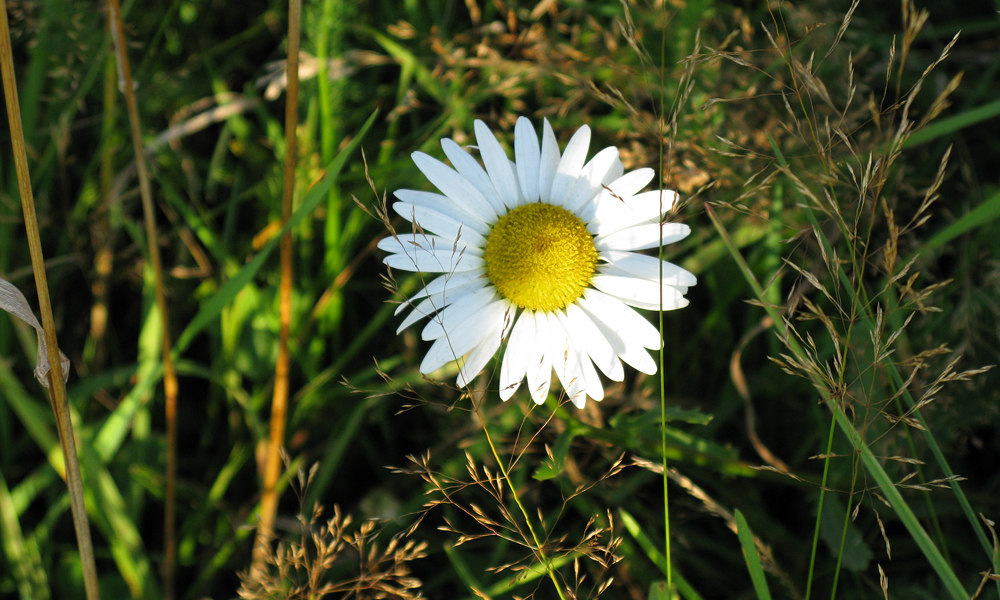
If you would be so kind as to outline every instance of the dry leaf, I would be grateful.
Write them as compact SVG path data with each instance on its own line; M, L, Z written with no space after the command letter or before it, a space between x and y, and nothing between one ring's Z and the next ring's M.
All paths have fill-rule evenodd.
M44 387L49 388L48 374L50 370L50 366L43 329L31 309L25 297L16 286L0 277L0 308L33 327L36 331L38 342L38 349L34 373L36 378ZM64 383L68 377L70 361L60 350L60 359Z

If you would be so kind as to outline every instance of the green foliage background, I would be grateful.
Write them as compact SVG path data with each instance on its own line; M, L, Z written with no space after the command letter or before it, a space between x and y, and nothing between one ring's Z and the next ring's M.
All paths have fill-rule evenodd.
M408 155L418 149L439 157L441 136L469 144L473 119L484 119L509 145L517 115L550 119L562 143L584 121L594 129L595 146L618 145L627 169L651 165L685 199L673 219L690 223L694 234L664 254L700 277L688 308L664 315L663 389L667 400L673 558L684 598L761 598L745 526L750 526L775 597L881 597L880 570L897 598L944 598L944 587L839 432L806 371L832 369L837 396L971 596L995 561L962 510L922 428L930 431L977 515L1000 518L998 374L965 372L996 363L1000 331L1000 181L997 176L1000 6L995 2L927 3L929 18L918 32L896 1L841 3L687 2L321 1L305 6L297 184L299 205L315 200L295 226L295 282L287 477L278 532L293 541L315 502L351 514L356 524L375 517L382 549L401 531L428 545L426 555L406 564L428 598L556 596L545 579L516 569L532 565L531 552L502 519L510 496L494 497L481 469L496 469L467 395L415 371L426 346L414 329L399 334L376 243L387 231L373 212L394 189L430 189ZM126 3L126 29L154 185L179 373L178 597L234 598L249 565L276 354L278 262L269 252L280 214L284 97L281 79L287 7L279 2ZM164 455L160 341L125 113L101 6L61 0L8 2L25 129L61 345L74 364L69 381L104 597L160 598ZM551 401L536 408L524 394L500 404L491 371L483 378L485 422L515 467L511 476L567 561L559 571L579 597L656 598L662 548L659 379L632 374L583 412ZM83 597L51 410L31 374L35 351L32 330L0 318L0 598ZM0 275L35 297L7 139L0 151ZM811 350L812 364L797 369L761 303L778 307ZM358 576L359 558L347 551L322 574L332 582ZM920 398L940 383L916 423L895 393L904 387ZM474 504L502 525L492 531L474 516ZM882 357L870 339L898 334ZM873 327L850 304L884 315ZM808 564L814 528L819 533L815 573ZM949 57L925 74L960 29ZM901 387L888 366L915 377ZM997 598L997 585L988 582L978 597ZM900 137L904 115L920 127ZM308 487L294 481L316 465ZM765 287L755 298L748 271ZM418 284L396 273L402 291Z

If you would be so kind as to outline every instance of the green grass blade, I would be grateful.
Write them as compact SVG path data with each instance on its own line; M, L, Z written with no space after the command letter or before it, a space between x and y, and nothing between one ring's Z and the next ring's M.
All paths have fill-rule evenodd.
M1000 98L988 103L936 121L926 125L908 137L902 147L909 148L937 139L951 136L961 130L994 118L1000 115Z
M984 531L958 481L953 477L954 473L940 449L932 430L926 423L919 411L913 411L916 403L909 389L903 386L904 378L893 361L885 361L885 367L894 385L901 391L900 396L906 404L907 409L914 412L913 417L920 423L922 433L938 465L949 479L948 484L987 556L992 556L993 551ZM804 211L828 256L836 255L823 229L817 221L808 201L797 186L792 186ZM866 300L858 303L860 321L866 329L873 332L875 318L872 313L871 304ZM944 579L957 584L957 578L947 562L941 557L941 561L931 561ZM787 335L783 321L775 321L783 337L789 340L789 348L802 357L801 348L794 339ZM852 289L850 278L841 263L837 263L837 274L843 286L848 290ZM788 164L774 140L769 138L771 146L782 168L788 168ZM838 417L838 426L843 427L845 423L852 425L848 438L863 439L844 414L843 420ZM926 537L926 533L916 520L906 525L912 535L922 535ZM987 208L983 210L988 214L997 209L992 204L984 203ZM878 465L886 481L890 481L878 461L873 462ZM917 525L919 532L911 528L911 525ZM821 389L822 384L816 381L817 389ZM926 547L918 543L922 550L929 551ZM948 584L954 593L958 589ZM834 407L842 413L843 407ZM940 554L934 545L934 551ZM907 512L914 514L906 507ZM866 466L873 463L865 462Z
M771 596L759 555L756 548L753 534L743 514L738 508L734 514L737 527L737 533L745 563L746 563L758 600L771 600Z
M921 251L935 250L944 246L959 236L972 230L986 225L1000 217L1000 190L986 199L964 215L951 223L933 236L923 244Z
M653 542L633 515L622 507L618 509L619 518L628 533L636 542L652 563L665 575L664 569L666 563L662 553L658 550ZM702 600L702 597L675 567L672 571L672 582L679 594L687 600ZM649 596L649 600L660 597L665 599L670 597L665 590L666 582L658 582L653 584Z

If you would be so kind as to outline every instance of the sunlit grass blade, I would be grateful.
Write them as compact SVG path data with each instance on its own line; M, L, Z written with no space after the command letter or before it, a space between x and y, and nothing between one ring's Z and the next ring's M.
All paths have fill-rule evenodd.
M0 545L3 549L6 560L10 565L17 583L18 592L22 600L46 600L51 597L46 571L42 564L37 544L23 535L12 497L2 473L0 473L0 531Z
M143 540L138 526L130 517L126 501L113 478L106 468L101 465L95 453L88 451L83 453L82 460L88 470L87 487L86 493L93 506L102 507L101 513L95 514L94 520L108 540L111 555L134 600L161 597L161 593L147 554L144 548Z
M953 115L939 119L926 125L908 137L901 148L910 148L936 139L947 138L962 130L995 118L1000 114L1000 100L996 100L974 108L968 109Z
M666 575L664 568L666 563L661 552L656 547L652 540L635 517L625 509L619 508L618 513L623 525L645 554L648 559ZM702 597L677 569L672 569L672 578L676 593L687 600L701 600ZM667 591L666 582L656 582L649 598L660 598L667 600L671 598Z
M987 225L1000 217L1000 192L996 192L979 203L968 212L957 219L929 238L920 248L921 253L940 249L956 238L966 233Z
M90 506L95 507L94 522L109 542L111 555L133 598L157 597L156 587L148 557L145 553L138 528L129 516L123 496L98 454L90 444L82 444L80 459L87 472L87 487L83 489ZM51 466L61 475L65 472L56 435L51 428L52 417L46 414L40 404L31 399L17 380L11 377L7 369L0 368L0 382L12 407L22 423L31 433L36 445L46 455ZM81 430L81 440L89 442L89 430ZM97 507L101 507L100 512L96 512Z
M740 510L736 508L734 515L737 527L737 533L745 563L750 574L754 589L759 600L771 600L771 595L757 549L755 545L754 536L744 516Z
M512 575L508 575L487 588L474 588L484 593L487 598L498 598L513 597L514 592L518 589L548 575L547 569L540 564L536 563ZM460 550L451 549L447 550L449 558L464 582L475 584L476 580L472 577L468 567L462 559ZM552 569L558 569L570 563L576 558L581 558L572 554L566 554L550 559L549 564ZM477 595L475 596L468 596L463 600L476 600L482 597ZM465 577L460 573L465 570Z

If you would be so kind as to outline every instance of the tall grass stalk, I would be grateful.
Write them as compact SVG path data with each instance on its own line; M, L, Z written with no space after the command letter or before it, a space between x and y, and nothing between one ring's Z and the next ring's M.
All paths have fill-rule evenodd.
M155 216L150 179L146 163L139 115L135 95L135 88L129 63L121 11L118 0L108 0L108 15L119 71L119 82L125 97L141 198L148 251L154 278L155 294L162 329L161 338L162 342L163 380L165 401L166 448L164 507L164 553L162 566L163 592L165 600L171 600L174 595L174 577L177 550L176 531L177 414L178 382L171 352L170 321L164 285L163 270L159 249L159 236Z
M14 68L6 1L0 2L0 62L5 100L23 216L49 362L48 381L46 387L55 417L66 470L66 478L75 532L81 561L85 592L88 600L98 600L100 596L96 566L89 522L84 501L84 489L65 385L65 381L51 304L27 158Z
M664 543L664 554L665 590L668 600L674 595L669 502L669 488L667 446L667 412L665 370L665 352L662 347L657 357L658 363L658 386L660 409L660 440L661 462L663 469L662 477L664 525L663 529ZM662 36L660 48L660 70L661 76L659 84L659 112L661 116L657 118L658 138L658 164L662 169L665 164L665 140L667 133L663 118L665 101L664 97L666 86L665 76L666 60L666 36ZM659 278L660 282L659 303L663 306L663 244L657 244L657 257L659 261ZM664 318L663 311L657 311L657 322L661 343L664 337ZM660 194L658 198L660 205L657 213L663 216L663 175L658 178ZM662 240L665 221L661 216L660 223L660 239ZM676 119L677 110L672 112Z
M293 282L293 247L292 230L288 229L280 240L279 330L278 349L271 407L270 431L264 468L259 525L254 549L252 572L257 572L261 569L274 533L274 522L277 511L278 495L277 486L281 471L281 452L284 442L289 392L289 351L288 344L291 320L291 301ZM282 203L282 226L287 227L292 215L297 157L297 142L299 83L298 71L301 36L301 0L290 0L288 8L286 113L285 111L285 148Z

